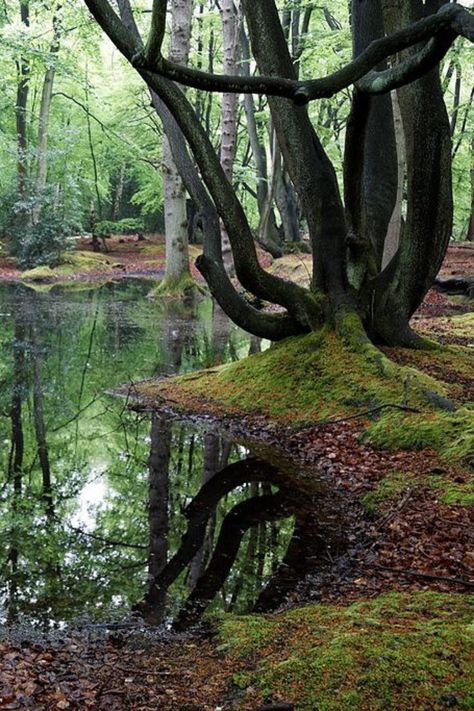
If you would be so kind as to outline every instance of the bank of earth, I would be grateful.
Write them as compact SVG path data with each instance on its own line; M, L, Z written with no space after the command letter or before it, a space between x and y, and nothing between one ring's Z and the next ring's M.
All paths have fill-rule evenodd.
M341 710L474 708L474 629L473 620L474 556L472 538L474 495L474 360L472 356L474 333L472 313L420 319L425 335L445 341L432 351L354 349L325 327L321 332L290 339L241 361L184 376L133 384L134 407L163 410L181 417L201 418L229 429L235 436L257 438L274 447L279 447L301 463L302 470L324 472L344 499L348 537L346 553L309 576L282 606L288 610L272 616L224 617L218 621L219 651L245 667L232 678L238 698L235 708L253 709L265 701L290 701L298 710Z

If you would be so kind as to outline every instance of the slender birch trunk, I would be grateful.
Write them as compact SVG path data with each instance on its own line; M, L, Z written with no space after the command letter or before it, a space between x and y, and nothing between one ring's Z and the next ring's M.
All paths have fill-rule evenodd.
M227 179L232 183L236 149L238 118L238 95L225 93L222 98L221 121L221 132L220 161ZM220 8L223 32L223 73L229 75L238 74L239 46L239 28L240 20L237 8L233 0L222 0ZM221 223L222 250L224 262L229 275L233 276L235 272L229 238L223 225Z
M189 274L188 223L186 205L186 193L185 188L172 154L168 138L165 135L163 143L163 175L166 244L166 263L165 284L169 286L177 283ZM190 45L192 13L192 0L172 0L170 4L172 25L169 54L170 60L181 65L186 65L188 61Z

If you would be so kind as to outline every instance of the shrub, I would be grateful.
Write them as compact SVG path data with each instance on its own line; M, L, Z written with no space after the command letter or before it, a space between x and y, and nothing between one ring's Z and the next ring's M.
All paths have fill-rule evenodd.
M99 221L96 226L95 231L96 234L104 236L112 234L131 234L143 231L144 229L144 222L142 218L125 218L115 222L108 220Z

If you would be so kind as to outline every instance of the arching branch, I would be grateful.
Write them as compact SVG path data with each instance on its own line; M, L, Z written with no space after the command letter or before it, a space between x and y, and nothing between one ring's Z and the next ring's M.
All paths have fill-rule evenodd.
M205 609L212 600L227 578L238 553L242 539L247 530L263 521L274 521L289 516L292 508L290 503L291 499L289 491L282 490L276 494L254 497L238 504L228 513L223 522L211 561L173 623L173 630L182 631L197 623Z
M204 540L207 524L210 517L220 499L235 488L244 484L256 481L262 481L277 483L281 480L278 470L271 465L252 458L231 464L216 474L204 485L185 511L185 515L188 520L187 530L182 539L179 549L159 574L152 580L142 608L146 614L162 604L163 598L170 586L191 561L202 545Z
M167 0L153 0L152 10L151 27L145 50L145 55L148 61L153 63L161 57L161 52L166 26L166 22Z
M206 280L213 296L233 322L255 335L275 341L302 332L301 325L288 315L265 314L252 307L236 290L227 274L222 260L221 237L219 219L213 203L189 154L184 137L174 117L158 94L151 89L152 105L160 116L171 147L173 157L188 192L197 206L203 223L204 245L204 254L196 260L196 265ZM117 0L121 18L127 28L133 35L137 43L141 43L140 35L134 19L133 13L129 0Z
M436 13L390 35L372 42L363 53L341 69L325 77L306 81L300 81L271 76L245 77L234 75L215 75L175 64L165 59L157 53L150 57L148 51L135 53L132 63L139 69L145 69L182 84L202 90L226 93L252 93L289 98L300 106L319 98L328 98L360 80L382 61L409 47L443 36L442 45L448 37L449 47L457 36L463 36L474 42L474 19L471 13L459 5L446 4ZM428 63L428 69L435 65L440 51L438 46L434 52L431 47L427 56L423 49L419 52L421 56L418 61L423 68ZM378 76L377 93L391 90L383 88L386 78ZM91 0L85 1L90 6Z

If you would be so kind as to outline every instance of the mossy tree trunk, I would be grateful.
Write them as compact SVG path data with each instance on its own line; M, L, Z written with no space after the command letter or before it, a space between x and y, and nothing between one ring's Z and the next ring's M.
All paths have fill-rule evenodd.
M153 2L152 28L146 47L128 23L122 24L106 0L84 0L117 47L160 98L190 148L200 173L192 172L189 157L180 162L188 189L205 218L204 255L196 262L219 303L235 322L257 335L277 339L317 328L327 321L355 344L367 344L366 333L375 341L412 346L425 345L410 329L409 320L432 284L446 251L452 224L450 128L439 79L439 64L458 34L474 40L474 17L459 4L442 6L438 0L373 0L369 13L367 0L353 0L354 60L334 74L316 80L298 81L297 73L274 0L242 0L242 8L260 76L216 76L170 63L161 56L166 2ZM259 264L249 223L221 162L195 112L175 81L212 92L266 94L279 147L309 230L313 254L313 276L309 290L269 274ZM307 102L332 95L353 84L354 96L345 154L345 196L340 193L336 173L308 116ZM397 89L406 147L407 177L407 218L396 255L384 269L382 263L387 231L397 198L398 171L393 112L390 92ZM221 219L230 242L237 276L243 287L259 298L283 306L284 314L259 314L241 299L226 276L215 216Z

